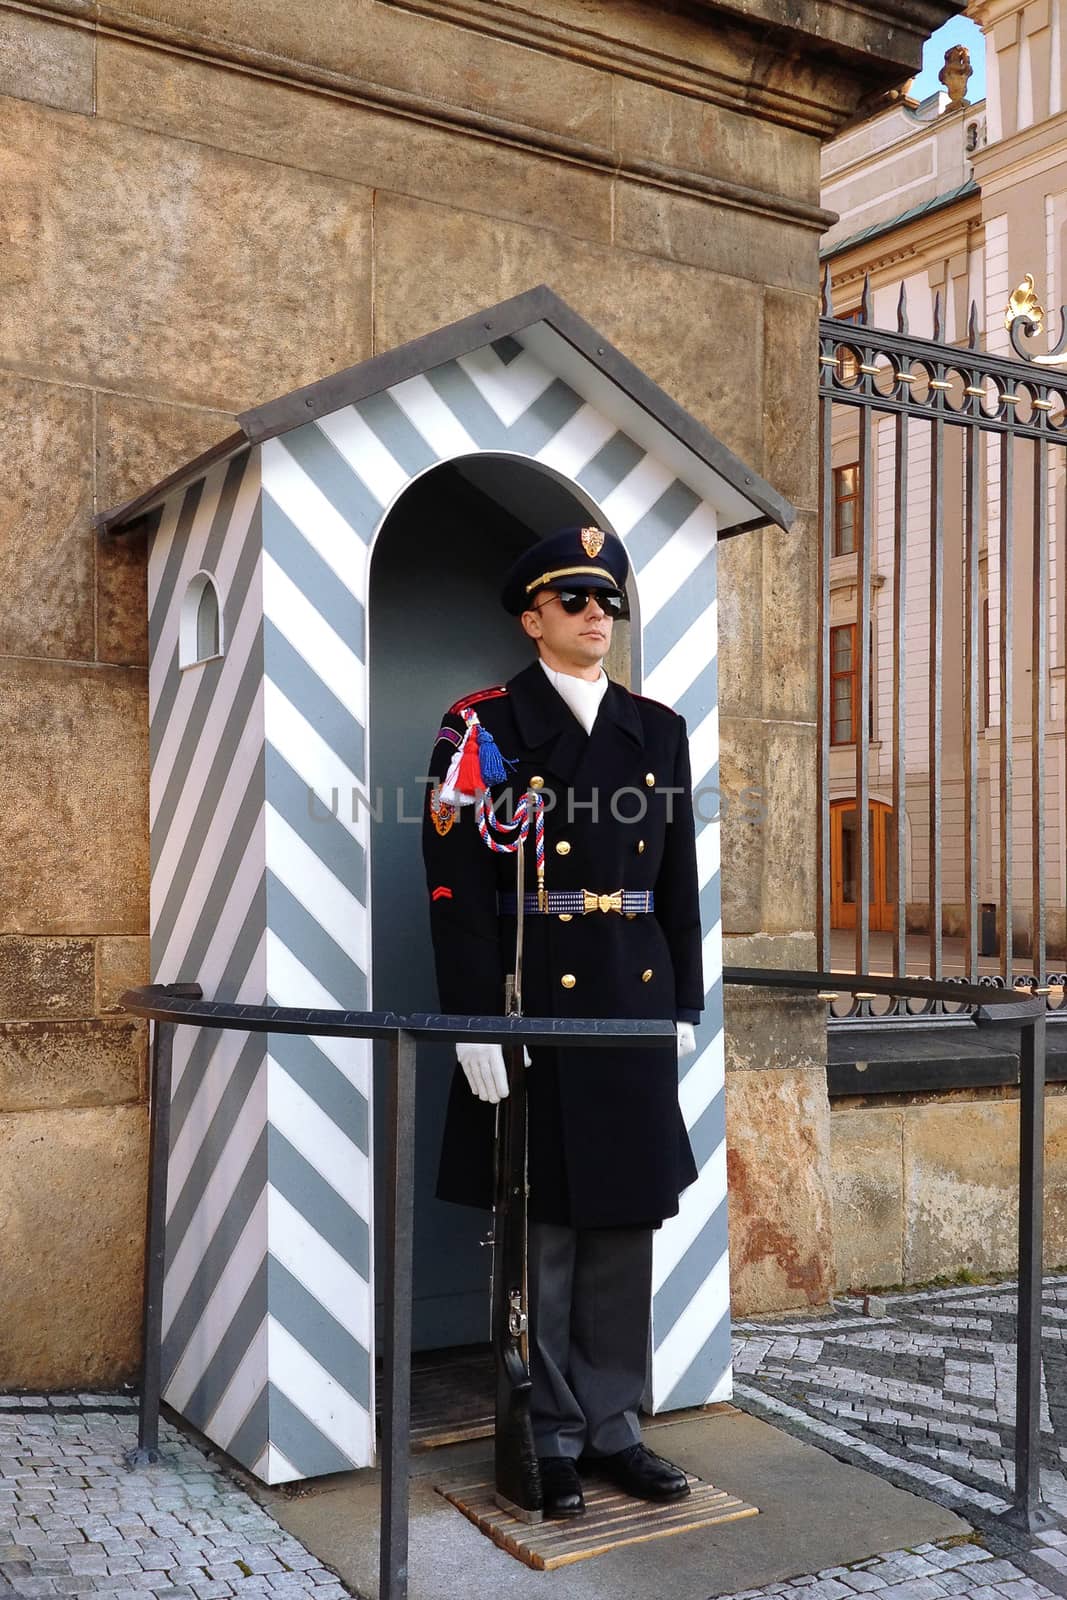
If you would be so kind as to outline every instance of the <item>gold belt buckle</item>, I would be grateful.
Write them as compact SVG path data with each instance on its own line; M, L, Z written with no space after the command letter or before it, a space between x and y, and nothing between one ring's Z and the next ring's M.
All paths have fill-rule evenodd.
M599 911L603 913L615 912L620 914L622 910L622 897L623 891L621 889L610 894L598 894L583 888L583 914Z

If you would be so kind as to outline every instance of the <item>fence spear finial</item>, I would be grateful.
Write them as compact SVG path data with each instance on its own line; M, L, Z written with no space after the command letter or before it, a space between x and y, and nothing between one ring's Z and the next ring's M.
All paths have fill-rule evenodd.
M871 293L870 272L864 274L864 283L860 306L860 321L862 325L869 326L871 319Z
M978 350L979 331L977 302L973 299L971 300L968 325L968 345L971 350Z
M935 342L942 342L944 335L942 298L941 292L939 289L935 295L933 313L933 338Z
M821 315L828 317L833 317L832 282L830 264L828 260L824 267L821 300Z
M909 331L906 284L902 281L899 295L897 309L897 332L905 336Z

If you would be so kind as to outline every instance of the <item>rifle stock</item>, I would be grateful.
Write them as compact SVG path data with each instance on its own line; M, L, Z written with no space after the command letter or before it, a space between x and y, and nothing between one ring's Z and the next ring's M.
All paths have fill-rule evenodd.
M493 1339L496 1368L495 1439L495 1500L498 1505L527 1523L541 1522L543 1499L530 1411L531 1387L528 1358L526 1097L525 1064L521 1045L506 1050L509 1092L498 1108L496 1179L493 1243Z

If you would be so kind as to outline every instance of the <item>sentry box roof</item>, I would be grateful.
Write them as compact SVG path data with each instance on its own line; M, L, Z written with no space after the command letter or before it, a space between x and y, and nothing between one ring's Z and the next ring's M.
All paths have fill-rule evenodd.
M531 352L549 373L612 421L628 436L669 467L716 511L720 539L770 524L789 530L796 514L792 505L547 287L543 285L238 415L239 430L135 498L94 518L96 525L113 533L128 527L182 485L251 443L255 445L361 402L431 370L492 348L504 363L523 351Z

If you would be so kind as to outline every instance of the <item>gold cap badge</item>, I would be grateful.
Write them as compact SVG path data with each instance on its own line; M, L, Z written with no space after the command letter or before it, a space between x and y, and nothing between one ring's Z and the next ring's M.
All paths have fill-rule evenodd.
M590 559L596 558L605 543L605 535L599 528L591 526L580 529L580 541L585 552Z

